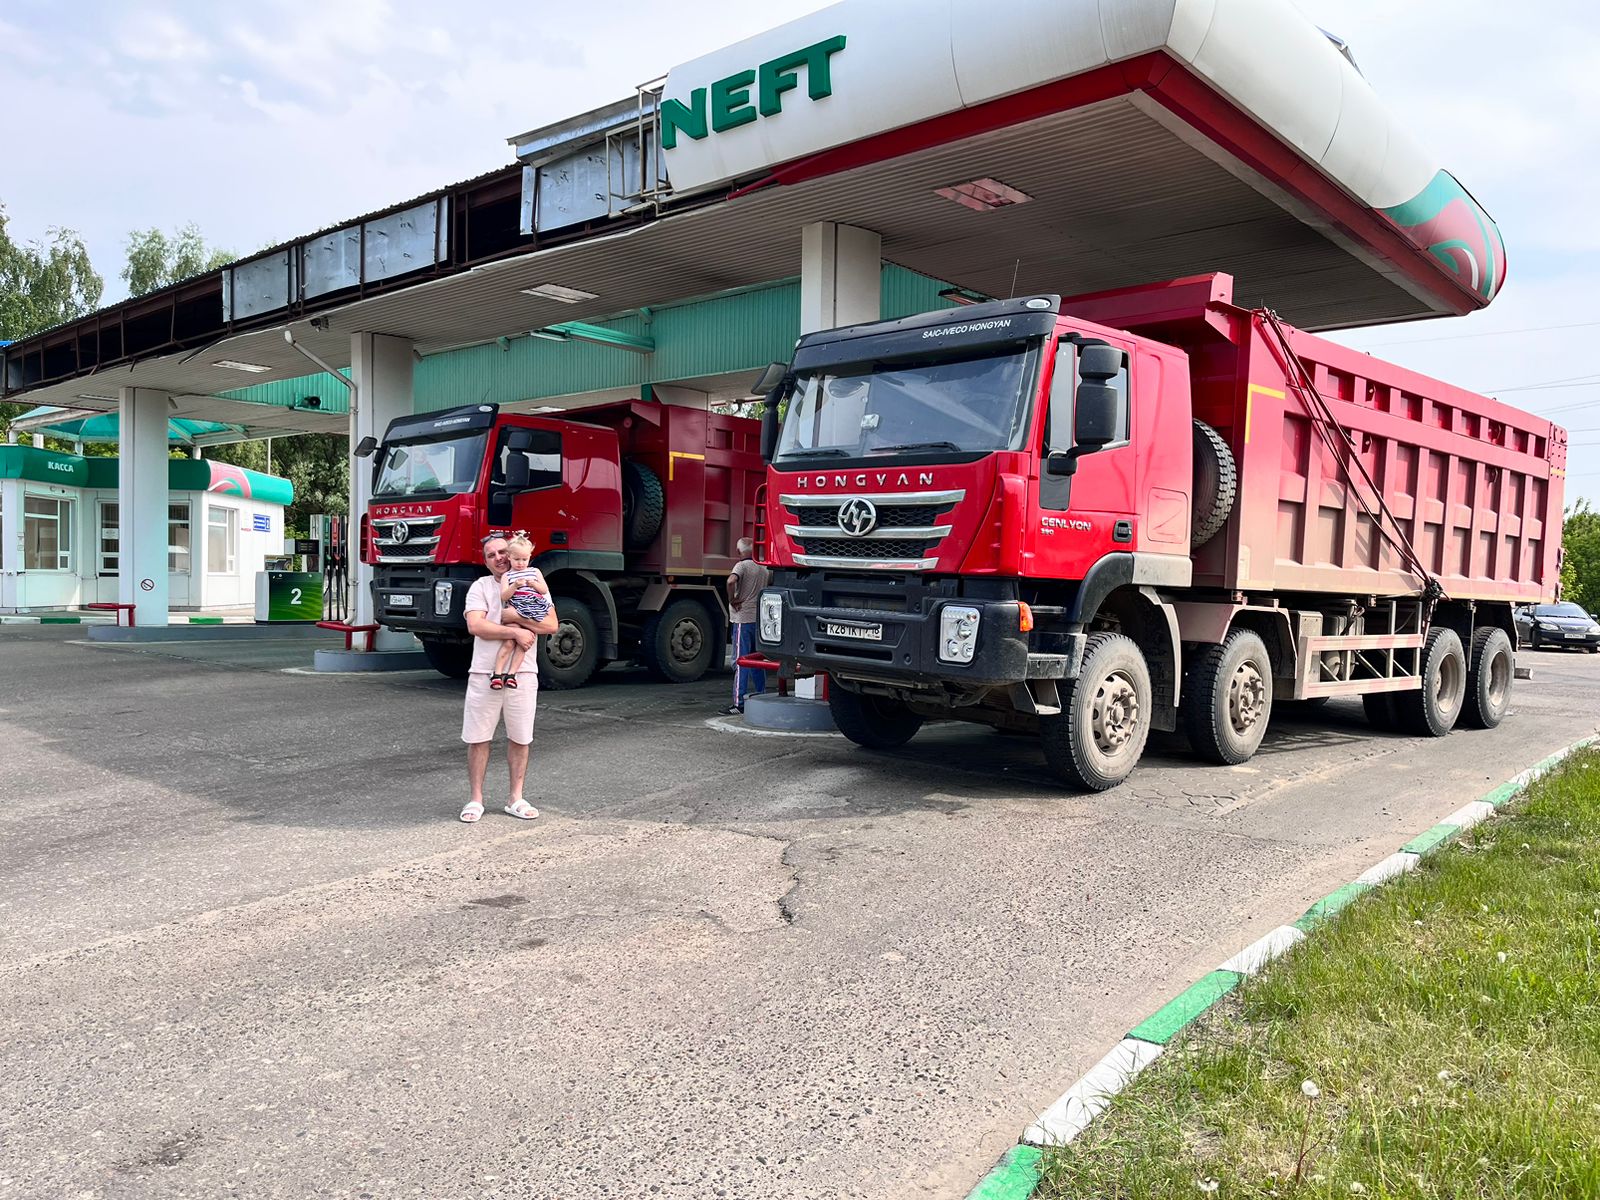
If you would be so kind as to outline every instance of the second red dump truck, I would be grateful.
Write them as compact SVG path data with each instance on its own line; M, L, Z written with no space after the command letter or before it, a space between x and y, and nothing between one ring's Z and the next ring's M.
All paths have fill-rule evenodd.
M478 405L396 419L376 450L372 501L363 519L363 560L373 565L373 601L379 623L417 635L432 665L446 675L466 677L472 652L462 609L469 586L484 574L481 540L492 532L526 531L551 589L561 627L538 642L541 682L557 688L580 686L607 661L638 659L663 680L689 682L723 661L728 636L723 581L734 563L736 542L751 527L762 474L756 421L687 407L633 400L574 411L563 418L501 412L495 405Z
M1440 736L1458 722L1491 728L1508 712L1513 676L1513 606L1551 596L1557 582L1567 435L1549 421L1288 327L1270 313L1235 307L1230 276L1211 275L1067 300L1040 295L811 334L799 340L793 362L769 370L763 455L770 460L761 551L776 573L760 602L759 645L782 662L828 673L834 720L855 743L881 749L906 743L927 719L962 719L1037 733L1052 772L1078 788L1109 789L1135 769L1151 730L1182 730L1201 757L1236 765L1256 752L1277 703L1359 695L1374 726Z

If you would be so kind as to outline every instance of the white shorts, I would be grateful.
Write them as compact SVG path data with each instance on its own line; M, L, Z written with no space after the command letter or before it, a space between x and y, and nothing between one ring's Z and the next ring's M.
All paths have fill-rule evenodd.
M487 743L493 740L497 728L503 719L508 740L523 746L532 742L537 701L538 679L536 670L525 670L517 674L518 688L493 690L489 686L489 674L473 672L469 677L464 706L462 741L469 744Z

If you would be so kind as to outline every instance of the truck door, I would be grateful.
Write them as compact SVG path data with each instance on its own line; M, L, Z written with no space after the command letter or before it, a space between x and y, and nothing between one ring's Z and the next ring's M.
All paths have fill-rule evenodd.
M1130 371L1131 347L1119 346L1125 357L1119 376L1110 381L1121 397L1119 438L1096 453L1079 458L1074 475L1052 475L1041 471L1040 507L1055 511L1082 510L1132 512L1134 491L1134 457L1130 439L1131 421ZM1049 389L1041 461L1052 452L1066 452L1072 448L1073 399L1079 382L1076 342L1064 337L1057 343ZM1078 505L1071 504L1073 495L1078 495Z

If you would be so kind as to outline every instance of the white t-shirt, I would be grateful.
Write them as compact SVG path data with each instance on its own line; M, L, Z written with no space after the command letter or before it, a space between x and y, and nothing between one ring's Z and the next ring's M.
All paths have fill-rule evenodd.
M464 613L483 612L491 623L500 623L502 609L501 591L503 582L490 574L472 583L464 607ZM495 672L497 656L504 642L498 640L475 637L470 673L487 675ZM536 652L531 649L524 658L519 674L537 673Z

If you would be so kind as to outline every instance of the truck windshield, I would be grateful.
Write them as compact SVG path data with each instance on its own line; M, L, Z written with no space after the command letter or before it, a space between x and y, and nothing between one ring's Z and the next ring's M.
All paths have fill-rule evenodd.
M479 432L457 438L385 445L373 490L373 497L389 499L430 494L457 494L471 491L475 486L484 455L487 433Z
M951 451L984 452L1022 447L1030 408L1025 401L1033 375L1036 349L1013 347L977 356L855 364L800 372L788 403L776 459L863 458L896 453Z

